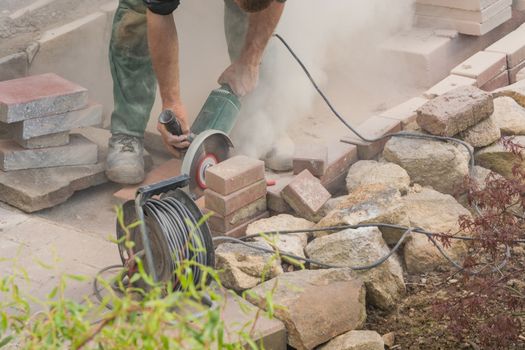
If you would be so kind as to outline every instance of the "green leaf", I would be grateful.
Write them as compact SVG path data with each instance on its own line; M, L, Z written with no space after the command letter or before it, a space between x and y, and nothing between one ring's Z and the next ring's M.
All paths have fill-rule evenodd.
M14 337L12 336L8 336L4 338L5 339L0 340L0 348L4 347L5 346L10 342L12 341Z

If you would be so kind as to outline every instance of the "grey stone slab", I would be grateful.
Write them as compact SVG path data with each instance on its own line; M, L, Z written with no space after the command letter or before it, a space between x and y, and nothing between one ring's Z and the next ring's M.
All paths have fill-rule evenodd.
M25 140L36 137L63 132L83 127L100 125L102 121L102 114L103 106L99 104L91 104L85 109L79 110L57 115L31 119L16 123L11 124L11 132L16 139Z
M64 79L53 73L32 76L0 82L0 121L7 123L11 123L34 118L65 113L74 110L85 108L88 102L88 90L76 84Z
M24 140L19 138L15 135L14 141L19 145L26 149L39 149L43 148L63 146L68 144L70 140L70 136L68 132L59 133L41 136L36 137Z
M24 52L14 54L10 55L0 58L0 81L14 79L26 76L28 71L28 61L27 54Z
M19 146L13 141L8 140L0 141L0 168L5 171L64 166L71 166L97 163L98 157L97 145L81 135L73 134L68 145L64 146L44 148L40 149L25 149Z

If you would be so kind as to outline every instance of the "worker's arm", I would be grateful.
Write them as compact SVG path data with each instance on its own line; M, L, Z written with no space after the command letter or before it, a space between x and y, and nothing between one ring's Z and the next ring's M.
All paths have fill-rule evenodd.
M163 124L158 123L157 128L167 149L176 157L180 157L180 154L176 148L182 149L188 147L187 135L189 131L187 119L187 113L181 99L180 91L179 68L179 49L177 33L174 19L172 15L163 15L157 14L148 9L147 13L148 41L153 67L155 71L158 82L162 103L163 109L171 109L180 121L184 135L180 136L175 136L168 132Z
M268 8L260 12L249 14L249 23L244 45L240 57L231 64L222 74L219 78L219 84L228 84L238 96L243 96L254 90L258 82L259 74L259 67L266 47L279 21L284 9L284 2L280 2L274 1Z

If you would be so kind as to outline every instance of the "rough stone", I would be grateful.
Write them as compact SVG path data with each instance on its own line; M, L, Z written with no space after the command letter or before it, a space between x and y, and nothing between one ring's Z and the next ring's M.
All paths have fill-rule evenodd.
M525 135L525 109L519 105L510 97L502 97L494 99L494 113L492 118L500 129L502 135Z
M382 337L385 347L386 345L388 348L392 348L395 344L395 334L394 332L391 332L384 334Z
M422 139L393 138L385 145L385 149L383 155L386 160L397 164L406 170L413 182L425 186L430 186L439 191L444 193L455 194L463 183L465 177L468 173L469 154L463 146L444 142Z
M460 133L459 137L474 147L483 147L491 144L495 142L501 138L501 133L499 128L492 117L490 117Z
M225 217L215 213L212 217L209 218L208 223L212 231L216 232L225 233L237 227L242 225L263 213L267 211L266 196L264 196L251 203L237 211Z
M328 155L328 151L326 146L320 144L306 143L296 145L293 161L293 173L296 175L307 169L312 175L318 177L324 175L327 164Z
M216 267L219 272L219 277L223 285L227 288L240 292L255 287L260 283L273 278L278 275L284 273L279 261L274 259L272 254L263 252L257 249L251 248L240 244L230 243L225 243L218 246L215 251ZM263 242L256 242L250 244L271 250L271 247Z
M308 170L305 170L298 175L282 190L281 195L286 202L290 205L299 216L313 221L313 217L317 214L322 207L331 197L330 193L322 186L319 179L315 178Z
M365 184L384 184L397 189L402 193L406 193L410 185L410 178L406 171L398 165L393 163L382 163L371 160L370 161L362 160L354 164L350 169L347 176L346 181L348 192L352 192L356 188Z
M469 211L459 204L452 196L440 193L428 188L424 188L419 192L409 193L404 199L405 204L410 221L411 227L419 227L430 232L439 233L456 233L459 229L459 217L463 215L470 216ZM413 233L404 246L404 257L407 270L410 274L424 273L441 269L445 269L451 266L429 239L424 235ZM465 244L461 241L455 240L451 242L451 246L444 249L449 256L459 262L466 253L466 249Z
M364 330L356 331L354 330L339 336L333 339L326 344L318 348L318 350L384 350L385 346L384 342L382 338L378 333L374 331Z
M288 344L298 350L311 350L337 336L362 327L366 319L365 298L366 294L363 282L354 278L348 269L332 269L328 270L304 270L283 274L250 290L247 295L249 301L261 308L267 309L266 296L268 292L273 291L273 303L284 307L275 310L276 317L285 323L288 335Z
M50 167L63 166L94 164L97 162L97 145L80 135L71 135L71 141L68 145L64 146L39 149L25 149L17 145L11 141L0 141L0 149L1 159L0 168L4 171L8 171L30 169Z
M512 169L516 163L520 162L519 156L512 153L505 147L501 141L487 147L481 149L475 153L475 158L476 164L489 169L507 178L513 178ZM515 136L512 141L518 145L525 146L525 136Z
M408 226L409 222L405 206L397 189L391 188L383 184L374 184L372 185L364 185L357 188L348 195L340 199L335 209L323 218L316 226L318 228L371 223L381 223ZM395 244L405 231L403 230L388 228L381 228L385 241L389 244ZM333 233L330 231L321 231L316 233L314 237L321 237Z
M267 189L265 180L262 180L229 195L223 196L216 192L209 189L205 190L205 203L206 208L215 212L222 216L227 216L253 202L257 199L265 195Z
M469 86L463 86L455 89L428 102L418 109L417 123L425 130L432 134L442 136L453 136L461 132L487 118L493 113L494 108L491 95L477 88Z
M35 149L53 147L63 146L68 144L70 140L70 136L68 132L61 133L53 134L42 136L36 137L24 140L25 139L20 139L15 136L14 141L19 145L27 149Z
M257 221L249 225L246 232L247 235L270 232L290 230L296 230L309 229L313 228L314 223L304 219L285 214L279 215ZM309 235L306 233L296 233L292 234L281 235L279 234L269 237L271 245L274 245L282 252L290 253L297 256L305 257L304 250L307 244ZM254 240L259 241L267 242L265 238L261 237Z
M306 248L306 252L309 258L324 263L339 266L357 267L372 264L388 254L390 250L383 239L382 234L376 227L362 228L354 230L350 229L315 239ZM356 275L364 281L367 291L367 302L379 308L387 310L394 308L405 293L405 286L402 268L397 256L393 256L378 267L364 271L355 271Z
M49 73L0 82L0 121L10 123L35 118L64 113L86 107L88 96L87 90L54 74Z
M23 140L51 134L59 133L83 127L100 125L102 121L102 105L98 104L90 104L87 108L62 114L38 118L31 119L11 124L10 125L13 135L16 139Z
M496 90L492 93L494 98L503 97L509 97L515 100L520 106L525 107L525 80L522 80L515 83L505 87Z
M228 195L234 192L242 189L263 179L264 179L264 162L241 155L233 157L215 166L208 168L206 172L206 184L208 188L222 195Z

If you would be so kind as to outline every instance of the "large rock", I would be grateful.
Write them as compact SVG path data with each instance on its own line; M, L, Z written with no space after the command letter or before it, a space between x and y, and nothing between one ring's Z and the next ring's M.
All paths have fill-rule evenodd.
M353 229L346 230L316 239L307 245L306 252L309 258L324 263L337 266L359 267L371 264L388 254L390 250L383 239L382 234L376 227ZM394 308L405 292L405 286L402 267L395 254L378 267L368 270L355 272L365 283L367 291L367 301L377 307L388 310Z
M423 139L416 139L396 137L389 140L385 146L383 155L386 160L398 164L407 171L412 181L423 186L430 186L443 193L454 194L458 191L463 183L465 177L468 173L469 161L469 153L463 146L435 140Z
M483 147L491 144L495 142L501 138L501 133L499 128L492 117L487 118L475 125L471 127L459 134L459 137L474 147Z
M364 185L357 188L350 194L340 201L336 209L332 211L315 226L320 228L371 223L382 223L408 226L409 222L406 209L404 203L401 199L401 195L398 190L387 186L383 184L376 184L372 185ZM404 232L403 230L387 228L381 228L385 241L390 244L395 244ZM332 233L334 231L321 231L314 234L318 238Z
M314 223L304 219L295 217L287 214L281 214L281 215L259 220L253 223L248 226L246 234L249 235L267 232L310 229L314 227ZM275 235L268 237L269 243L273 244L282 252L290 253L297 256L305 257L304 250L308 240L308 233L296 233L292 234ZM257 241L267 242L267 238L262 237L254 239Z
M283 307L275 308L275 314L277 318L284 322L288 333L288 344L298 350L310 350L337 336L352 330L361 328L366 320L366 313L365 302L366 294L363 282L354 278L350 269L331 269L327 270L304 270L283 274L252 289L247 294L248 300L259 307L265 309L269 308L266 301L267 294L273 291L272 303Z
M503 97L509 97L516 101L520 106L525 107L525 80L522 80L510 85L501 88L497 90L492 93L494 98Z
M404 193L408 190L410 183L410 178L406 171L398 165L393 163L382 163L372 160L361 160L350 167L346 180L347 188L349 193L359 186L366 184L385 184L398 189L400 192Z
M494 113L492 118L500 129L502 135L525 135L525 109L519 105L510 97L502 97L494 99Z
M492 98L490 94L472 86L463 86L455 89L428 102L418 109L417 123L426 131L434 135L445 136L453 136L477 124L484 119L488 118L493 112L494 107Z
M521 161L519 156L508 150L501 141L487 147L481 149L475 153L475 160L477 165L487 168L509 179L513 177L512 170L515 164ZM515 136L512 141L518 145L525 146L525 136Z
M240 292L254 287L264 281L283 273L282 267L280 266L280 262L273 258L272 254L263 252L254 248L247 247L241 244L225 243L218 246L215 252L216 263L216 267L219 272L219 276L222 282L225 287ZM267 249L271 249L270 245L260 242L250 243Z
M456 201L452 196L440 193L428 188L423 188L420 192L410 193L404 199L409 217L411 227L419 227L430 232L439 233L456 233L459 229L458 219L463 215L470 216L469 211ZM404 246L404 257L407 270L410 273L422 273L450 267L450 263L442 256L435 245L424 235L413 233ZM466 251L466 247L463 241L456 240L452 240L451 246L445 249L446 253L452 258L460 263Z
M385 350L385 344L381 336L375 331L364 330L358 331L354 330L334 338L326 344L318 348L318 350Z

